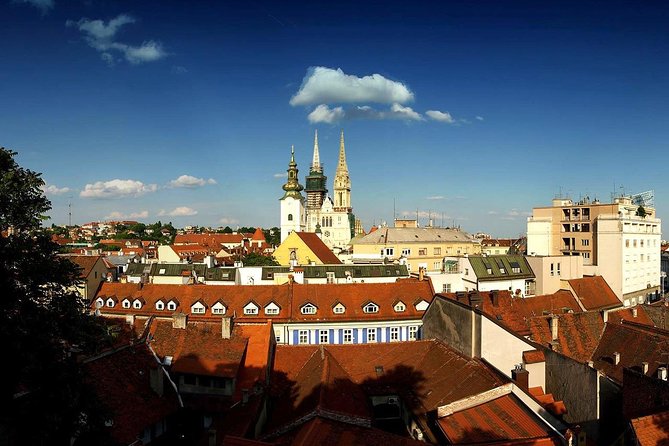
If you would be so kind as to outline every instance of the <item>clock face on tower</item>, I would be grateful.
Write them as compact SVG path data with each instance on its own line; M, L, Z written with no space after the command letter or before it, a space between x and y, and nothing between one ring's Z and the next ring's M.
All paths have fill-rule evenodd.
M328 237L330 236L330 232L329 231L325 231L324 234L327 238Z

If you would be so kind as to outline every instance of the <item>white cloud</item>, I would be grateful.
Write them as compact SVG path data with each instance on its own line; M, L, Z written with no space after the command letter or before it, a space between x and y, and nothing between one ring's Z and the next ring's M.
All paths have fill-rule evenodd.
M475 119L480 121L484 121L484 118L481 116L476 116Z
M488 211L488 215L496 215L499 213L493 210L490 211Z
M342 107L329 108L326 104L321 104L312 111L308 116L308 120L312 123L333 123L338 122L344 118L345 113Z
M194 216L199 212L189 207L181 206L176 208L171 211L167 212L165 210L161 210L157 215L160 216L170 216L174 217L185 216Z
M425 198L428 200L445 200L446 198L445 196L437 195L435 196L429 196Z
M201 187L207 184L217 184L213 178L210 178L207 180L189 175L180 175L177 179L170 181L169 186L177 188L194 188Z
M147 210L128 214L121 213L123 212L115 211L111 212L108 216L105 216L105 219L110 220L139 219L144 219L148 218L149 214Z
M455 123L455 120L449 112L443 112L435 110L429 110L424 113L429 117L429 118L436 121L443 122L451 124Z
M140 181L127 179L129 180L114 179L109 181L100 181L85 185L84 189L80 193L80 197L85 198L96 198L100 199L111 198L136 197L147 193L154 192L159 188L154 184L145 184Z
M13 3L27 4L32 6L40 10L42 14L45 14L54 8L55 4L54 0L12 0L15 2Z
M391 115L390 115L393 119L414 120L422 120L424 119L419 113L415 112L412 108L407 106L403 106L395 102L391 107L390 111Z
M379 74L373 74L368 76L360 77L345 74L341 69L333 69L319 66L310 68L307 73L298 92L289 100L292 106L331 103L366 103L370 102L387 104L396 103L405 103L413 100L414 96L407 86L400 82L390 80Z
M44 184L41 188L45 194L50 195L59 195L67 193L71 191L71 189L67 187L64 187L60 188L55 185L48 185Z
M240 221L234 218L224 217L219 220L220 225L221 224L229 225L232 224L238 224L239 222Z
M116 62L112 52L116 51L121 54L130 64L137 64L159 60L169 55L163 48L161 43L153 40L148 40L137 46L120 42L115 39L118 32L125 25L137 22L135 18L126 14L121 14L107 22L98 19L94 20L83 18L77 21L70 20L66 21L66 26L76 28L83 33L88 44L101 53L101 57L108 65L112 65Z

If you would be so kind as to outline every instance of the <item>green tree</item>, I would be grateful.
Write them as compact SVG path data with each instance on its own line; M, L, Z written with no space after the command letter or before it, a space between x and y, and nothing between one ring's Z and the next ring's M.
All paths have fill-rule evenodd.
M76 266L66 258L56 256L58 245L52 242L49 233L40 226L51 205L40 189L44 183L39 174L20 167L14 160L15 153L0 147L0 279L0 342L4 349L3 377L0 398L0 424L7 428L10 443L43 445L50 444L66 444L73 434L90 426L97 426L96 418L89 415L85 424L81 414L96 414L94 399L82 384L82 373L75 353L89 353L94 351L104 337L104 330L97 320L87 312L87 304L72 287L77 283L79 272Z
M242 259L244 266L279 266L279 264L272 256L267 256L252 252L244 256Z

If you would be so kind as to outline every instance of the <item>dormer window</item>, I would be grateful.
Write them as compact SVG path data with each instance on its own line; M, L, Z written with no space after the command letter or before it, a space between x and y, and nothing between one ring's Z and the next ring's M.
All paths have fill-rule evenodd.
M164 302L160 301L159 301L157 302L156 303L156 309L160 311L164 310L165 309L165 305Z
M275 303L271 302L267 305L266 305L264 310L266 315L278 315L280 310L279 306Z
M197 302L191 306L191 313L196 314L204 314L206 311L206 307L201 302Z
M301 307L301 313L304 314L315 314L317 311L317 307L310 303L306 304Z
M170 311L172 311L176 310L177 306L176 302L174 301L169 301L167 305L167 309Z
M129 309L131 307L131 303L130 303L129 299L124 299L122 302L122 307L126 309Z
M107 298L106 305L108 307L113 307L115 306L115 302L114 299L110 298L108 300Z
M370 302L363 307L363 312L366 313L377 313L379 309L379 306L372 302Z
M402 302L400 301L395 304L394 309L395 312L404 312L406 309L406 305Z
M226 313L226 307L220 302L218 302L212 306L212 313L215 314L222 315Z
M258 313L259 308L258 307L255 303L251 302L245 306L243 310L245 315L257 315Z
M99 308L104 306L104 300L102 298L98 298L95 302L96 308Z
M343 304L339 303L337 303L333 308L333 313L336 314L344 314L346 310L345 306Z
M141 309L142 307L142 302L140 300L136 299L133 303L133 308L136 309Z

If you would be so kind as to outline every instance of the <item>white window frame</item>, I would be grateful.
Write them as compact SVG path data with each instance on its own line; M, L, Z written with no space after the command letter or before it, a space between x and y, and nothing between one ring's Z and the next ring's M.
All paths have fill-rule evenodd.
M418 326L409 326L408 329L408 340L413 341L417 340Z
M308 304L303 305L300 310L302 314L308 315L312 314L316 314L317 310L317 308L312 304L308 303Z
M411 249L409 248L406 248L402 249L402 255L405 256L410 256L411 254Z
M142 302L140 300L136 299L135 301L134 299L132 306L136 309L141 309L142 307Z
M367 343L375 343L377 342L377 338L376 333L377 335L377 328L368 328L367 331Z
M177 307L176 303L173 301L169 301L167 304L167 310L170 311L175 311Z
M400 327L390 327L390 337L389 341L392 342L396 342L400 341Z
M226 308L225 306L221 304L219 307L216 307L216 305L212 306L212 314L225 314L227 309Z
M159 302L156 302L156 309L160 311L163 311L165 308L165 303L161 301L157 301Z
M394 310L396 312L402 312L406 311L406 306L403 302L399 302L395 305Z
M124 299L122 303L122 307L126 309L129 309L131 306L131 304L129 300L128 299Z
M304 345L309 343L309 330L298 330L298 344Z
M244 307L244 315L257 315L258 313L258 308L256 305L252 304L246 304L248 305Z
M201 304L194 304L191 308L191 313L196 314L205 314L206 310L206 308Z
M342 336L342 343L347 344L352 344L353 342L353 329L343 329Z
M113 299L110 298L106 300L105 304L106 306L111 308L115 306L115 301L114 303Z
M325 330L319 330L319 344L328 344L330 343L329 334L329 330L327 329L323 329Z
M98 298L96 301L96 306L97 308L101 308L101 307L105 306L105 302L102 298Z
M442 285L442 292L449 293L451 292L452 284L448 283L446 283Z
M387 248L382 248L381 253L382 256L387 257L393 257L394 255L394 247L385 247Z
M335 307L333 307L333 313L336 314L344 314L346 310L345 306L344 305L339 303L340 304L335 305Z
M363 312L369 314L378 313L379 309L378 305L372 302L368 302L363 308Z

